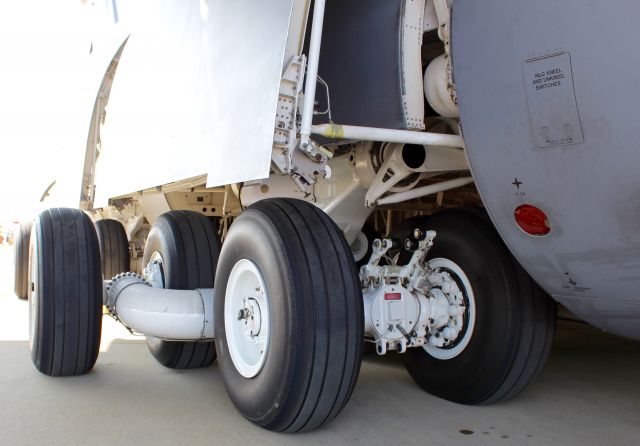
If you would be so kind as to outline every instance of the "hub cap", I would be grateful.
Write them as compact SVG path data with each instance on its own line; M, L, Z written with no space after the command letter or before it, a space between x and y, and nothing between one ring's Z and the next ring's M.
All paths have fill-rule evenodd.
M238 372L245 378L253 378L260 372L264 364L268 351L270 331L270 317L268 296L262 275L257 266L251 261L244 259L237 262L230 273L225 294L224 315L225 330L230 356Z
M427 336L429 341L423 347L428 354L437 359L444 360L452 359L462 353L469 343L473 335L475 324L476 313L475 298L471 284L466 274L457 264L450 260L442 258L435 258L428 262L429 270L434 272L430 275L430 280L435 286L434 291L438 299L444 306L448 306L448 320L431 329Z
M357 262L361 261L366 255L368 251L369 244L371 243L364 232L360 232L350 246L354 259Z
M146 281L154 287L161 288L165 288L164 281L164 263L160 252L154 251L150 258L149 263L145 267L143 271L143 276Z

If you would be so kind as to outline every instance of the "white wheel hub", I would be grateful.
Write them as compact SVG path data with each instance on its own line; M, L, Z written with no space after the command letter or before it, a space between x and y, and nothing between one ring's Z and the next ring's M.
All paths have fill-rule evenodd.
M439 360L452 359L464 351L472 338L475 326L476 312L475 296L469 279L461 267L451 260L444 258L425 260L436 236L436 232L417 229L405 243L405 249L414 251L410 261L403 265L397 265L386 254L393 244L391 239L376 240L372 247L372 256L368 264L361 268L360 277L362 282L365 313L365 334L375 342L378 354L385 354L387 350L396 350L402 353L409 347L423 347L428 354ZM379 265L379 261L385 257L392 264ZM396 328L399 334L393 333Z
M369 246L372 241L369 240L364 232L360 232L350 246L354 259L357 262L361 261L366 255L368 251Z
M224 316L225 331L230 355L236 369L244 378L253 378L260 372L265 362L269 346L270 328L270 316L268 295L261 272L255 264L249 260L243 259L236 263L230 273L225 293Z
M427 278L433 287L430 298L438 309L438 316L431 325L428 337L428 343L423 347L428 354L437 359L448 360L458 356L467 346L472 338L475 325L476 312L475 297L469 279L462 269L453 261L442 258L436 258L428 261L428 268L431 272Z
M152 286L158 288L164 288L164 264L163 259L160 253L156 251L154 251L150 259L148 264L144 267L143 272L143 276L145 280Z

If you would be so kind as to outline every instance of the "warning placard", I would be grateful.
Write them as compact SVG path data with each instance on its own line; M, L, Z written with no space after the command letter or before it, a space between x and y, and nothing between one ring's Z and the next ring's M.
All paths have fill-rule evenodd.
M560 67L557 67L543 72L535 73L533 83L537 91L548 88L559 87L562 85L562 80L566 78L565 75Z
M583 143L584 139L574 88L571 61L571 57L568 51L547 56L526 60L524 67L524 77L533 133L538 147L551 147Z

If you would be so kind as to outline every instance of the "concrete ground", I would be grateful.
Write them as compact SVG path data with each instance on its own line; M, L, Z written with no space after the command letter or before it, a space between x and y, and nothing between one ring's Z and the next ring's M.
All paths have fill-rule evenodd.
M63 445L123 444L150 445L244 444L271 445L303 444L435 445L638 445L640 431L640 344L602 333L581 323L561 322L550 362L535 382L522 394L510 402L487 407L467 407L447 402L424 393L415 386L398 357L372 357L365 359L354 395L343 413L331 424L316 432L294 435L274 434L254 427L236 412L226 395L217 366L195 371L172 371L157 364L147 351L144 341L132 336L107 317L104 321L102 350L95 369L86 376L71 378L49 378L36 371L30 360L28 342L28 305L13 295L11 248L0 246L0 445L42 444Z

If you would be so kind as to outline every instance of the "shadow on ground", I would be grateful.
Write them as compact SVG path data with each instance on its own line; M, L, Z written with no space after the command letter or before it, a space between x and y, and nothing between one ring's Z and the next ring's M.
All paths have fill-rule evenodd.
M102 352L94 370L88 375L72 378L49 378L38 373L31 365L27 341L0 341L1 366L0 389L3 403L0 407L0 444L23 444L231 444L253 442L272 444L380 444L634 444L640 432L637 422L640 411L640 344L601 333L583 324L562 322L549 364L538 378L522 395L507 403L486 407L467 407L440 400L419 390L405 371L400 355L366 357L353 398L339 418L320 431L299 435L278 435L258 429L238 415L227 397L216 365L203 370L177 371L164 368L153 360L142 341L114 341L106 352Z

